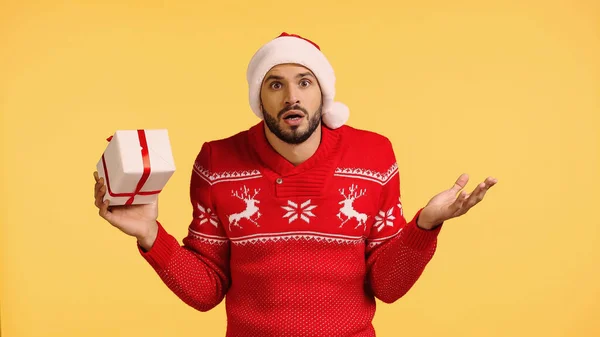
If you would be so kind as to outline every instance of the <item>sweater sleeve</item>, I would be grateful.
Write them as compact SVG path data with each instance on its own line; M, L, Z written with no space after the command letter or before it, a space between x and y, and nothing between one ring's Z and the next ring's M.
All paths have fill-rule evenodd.
M416 225L416 221L423 208L419 209L411 221L407 222L404 215L400 194L400 180L398 171L395 169L391 171L393 175L383 187L379 201L380 210L375 219L366 243L367 283L374 296L386 303L393 303L409 291L418 279L436 251L437 237L442 227L442 223L431 230L422 229ZM386 162L391 163L396 163L395 156L389 139L384 150ZM397 164L389 164L396 168Z
M190 198L192 209L192 219L188 229L188 233L181 247L174 237L167 232L159 221L158 234L155 242L149 251L145 251L138 245L139 252L154 269L165 284L184 302L197 310L205 312L217 306L223 299L231 283L229 269L230 243L216 213L211 194L211 186L201 175L202 169L209 169L210 161L210 144L205 143L197 157L191 174L190 189Z

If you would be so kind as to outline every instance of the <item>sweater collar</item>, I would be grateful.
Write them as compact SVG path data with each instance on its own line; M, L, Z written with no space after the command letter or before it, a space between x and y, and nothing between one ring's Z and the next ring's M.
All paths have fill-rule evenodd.
M304 162L296 166L291 163L276 151L267 140L265 133L265 123L262 121L250 128L248 133L250 144L258 158L267 168L279 175L283 176L301 173L327 160L327 158L339 148L341 144L341 136L343 128L333 130L322 124L322 132L321 141L317 150L311 157Z

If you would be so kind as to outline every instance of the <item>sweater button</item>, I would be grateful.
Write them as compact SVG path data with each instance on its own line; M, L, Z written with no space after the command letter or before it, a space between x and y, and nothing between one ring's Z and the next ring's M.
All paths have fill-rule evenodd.
M277 178L276 181L277 184L282 184L283 183L283 179L281 178Z

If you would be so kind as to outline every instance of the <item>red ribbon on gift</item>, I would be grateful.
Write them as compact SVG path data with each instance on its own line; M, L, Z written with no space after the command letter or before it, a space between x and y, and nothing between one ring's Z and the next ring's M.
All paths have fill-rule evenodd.
M141 190L143 186L149 177L151 172L151 168L148 147L146 139L145 131L140 129L141 130L137 130L139 140L141 147L141 153L143 161L143 166L144 168L142 176L139 181L134 191L130 193L115 193L111 190L105 158L103 153L102 160L106 179L107 191L111 197L129 197L125 204L126 205L132 204L136 195L150 195L159 194L161 190L150 191L146 191L142 192ZM110 142L112 140L112 136L106 139Z

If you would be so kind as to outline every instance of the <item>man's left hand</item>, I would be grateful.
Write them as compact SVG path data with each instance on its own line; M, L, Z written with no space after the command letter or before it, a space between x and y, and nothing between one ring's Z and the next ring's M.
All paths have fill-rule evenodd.
M466 213L475 205L482 201L484 196L490 187L494 186L498 180L490 176L476 187L472 193L468 194L464 191L461 191L467 183L469 178L465 172L458 178L453 187L438 194L432 198L420 213L417 223L418 227L425 229L431 229L452 218L460 216ZM458 196L456 194L460 192Z

